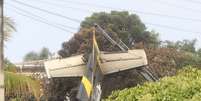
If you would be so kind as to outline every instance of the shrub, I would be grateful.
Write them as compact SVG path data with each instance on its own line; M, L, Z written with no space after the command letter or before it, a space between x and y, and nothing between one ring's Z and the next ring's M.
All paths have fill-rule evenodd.
M201 99L201 70L197 69L198 68L193 68L190 66L189 66L179 71L177 75L172 77L166 77L162 78L159 82L155 82L145 83L142 85L141 86L139 85L133 88L121 90L114 91L108 98L103 101L200 101Z

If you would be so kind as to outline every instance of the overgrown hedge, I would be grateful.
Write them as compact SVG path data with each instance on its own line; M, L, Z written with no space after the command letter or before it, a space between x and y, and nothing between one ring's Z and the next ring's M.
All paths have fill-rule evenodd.
M155 82L145 83L144 84L140 86L141 85L132 88L121 90L114 91L108 98L103 101L201 101L201 70L197 68L194 68L190 66L188 66L182 69L183 70L178 71L177 75L172 77L166 77L162 78L159 82Z

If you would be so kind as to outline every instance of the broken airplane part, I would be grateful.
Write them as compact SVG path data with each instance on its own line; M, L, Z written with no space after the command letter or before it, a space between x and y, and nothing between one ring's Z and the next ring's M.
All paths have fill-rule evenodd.
M100 64L102 68L101 69L105 75L112 73L118 72L126 70L131 69L138 67L146 66L148 64L147 61L146 55L144 51L145 50L139 49L137 50L130 50L127 52L109 53L103 52L102 51L100 56L101 58L101 64ZM86 64L83 62L82 57L84 55L76 55L78 56L74 56L62 59L59 59L47 61L44 63L45 65L46 72L48 76L48 78L61 77L79 77L83 76L86 70Z
M148 65L146 55L144 50L143 49L139 49L129 50L129 48L119 39L116 41L115 41L110 37L108 33L103 30L98 24L94 24L96 31L100 32L110 43L119 47L122 51L122 52L113 53L103 52L100 53L101 61L101 70L102 70L104 74L108 74L122 71L139 67L142 67L142 69L139 69L140 74L142 74L145 78L146 79L150 81L154 81L156 80L156 76L155 78L150 71L145 68ZM44 62L46 72L48 76L48 78L61 77L81 77L86 71L85 65L86 65L82 59L83 55L83 54L79 55L73 56L66 58L62 59L58 59L47 61Z
M63 59L58 59L44 62L46 72L49 78L62 77L82 77L82 79L79 91L77 95L77 99L82 99L82 101L100 101L96 98L101 96L101 89L98 91L97 87L95 86L99 85L101 86L102 79L103 75L112 74L110 73L115 73L131 69L136 68L142 76L146 79L150 81L155 81L156 79L148 69L146 68L148 64L147 61L146 55L144 50L142 49L129 50L129 48L118 38L116 41L111 38L108 33L105 32L99 25L95 24L93 32L93 46L91 54L87 64L83 61L83 54L79 55L73 56ZM100 32L104 37L114 45L119 47L120 48L122 52L112 53L104 52L100 52L96 41L95 34L96 31ZM100 93L96 93L93 91L97 91Z

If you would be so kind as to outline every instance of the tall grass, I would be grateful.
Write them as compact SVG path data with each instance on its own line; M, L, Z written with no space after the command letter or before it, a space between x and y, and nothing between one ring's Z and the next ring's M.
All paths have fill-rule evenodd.
M33 95L36 100L39 101L40 97L42 93L40 90L40 81L32 79L32 78L19 74L18 74L11 72L6 71L5 74L5 96L7 96L9 98L13 99L15 101L26 101L27 98ZM19 99L21 100L16 100Z

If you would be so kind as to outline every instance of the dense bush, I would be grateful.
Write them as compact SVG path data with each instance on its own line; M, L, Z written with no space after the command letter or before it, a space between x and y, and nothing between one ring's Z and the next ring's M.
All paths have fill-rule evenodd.
M176 75L175 74L178 69L180 69L185 66L190 65L194 66L201 67L201 57L200 57L194 53L183 51L178 51L177 49L173 48L158 48L154 49L145 49L146 51L147 56L150 69L154 72L156 76L160 77Z
M144 84L140 86L140 85L133 88L115 91L108 97L109 98L104 100L107 101L201 101L201 70L189 66L179 71L177 75L172 77L166 77L162 78L159 82L155 82L145 83Z

